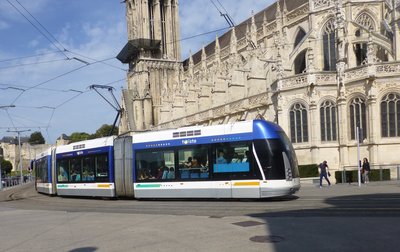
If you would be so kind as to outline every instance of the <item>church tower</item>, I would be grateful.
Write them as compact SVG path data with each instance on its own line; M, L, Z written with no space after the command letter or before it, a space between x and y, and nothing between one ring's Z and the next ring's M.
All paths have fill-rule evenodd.
M180 75L176 73L180 68L180 60L179 5L178 0L126 0L126 15L128 34L128 42L121 51L117 57L122 63L129 64L129 70L127 76L127 89L123 91L123 102L124 112L121 119L120 132L133 131L141 131L150 129L153 125L157 125L160 121L162 105L166 103L163 99L167 93L172 91L173 84L180 81L175 79Z

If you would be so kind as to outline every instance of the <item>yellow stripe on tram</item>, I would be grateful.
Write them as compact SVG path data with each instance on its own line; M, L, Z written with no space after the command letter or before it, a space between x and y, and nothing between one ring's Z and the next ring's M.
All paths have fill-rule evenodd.
M109 188L110 186L110 184L98 184L97 187L104 188Z
M249 181L247 182L234 182L234 184L232 185L237 186L259 186L260 184L260 182L258 181Z

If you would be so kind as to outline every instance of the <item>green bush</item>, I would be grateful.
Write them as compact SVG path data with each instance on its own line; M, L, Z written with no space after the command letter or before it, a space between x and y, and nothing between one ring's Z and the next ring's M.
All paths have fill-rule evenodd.
M372 181L379 181L380 179L380 171L379 169L377 170L371 170L369 174L369 180ZM390 169L382 169L382 180L390 180Z
M16 171L11 171L10 176L16 177L20 176L20 170ZM22 170L22 174L24 175L28 175L31 173L27 170Z
M298 166L300 175L301 178L314 177L318 177L319 175L318 169L318 165L316 164L308 164L306 165L300 165Z
M350 171L345 171L346 184L347 183L358 182L358 171L356 170L352 170ZM376 170L371 170L369 174L369 180L372 181L380 181L380 170L378 169L374 169ZM382 169L382 180L390 180L390 169ZM343 183L342 179L342 175L343 171L336 171L335 174L335 178L337 183Z

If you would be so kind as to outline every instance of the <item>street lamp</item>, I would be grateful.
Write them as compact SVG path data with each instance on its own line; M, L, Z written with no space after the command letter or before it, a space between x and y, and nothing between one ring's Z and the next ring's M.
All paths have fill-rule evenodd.
M7 132L12 132L17 133L18 137L19 154L19 161L20 177L20 181L22 182L20 182L22 185L23 181L22 167L21 154L21 148L20 133L30 131L30 129L26 130L17 130L13 131L11 130L7 130Z
M0 146L0 191L2 191L3 187L2 173L2 169L3 153L4 153L2 148Z
M1 153L0 160L0 190L2 190L2 178L1 163L3 159L3 151L0 147L1 152L0 155ZM3 109L12 108L16 106L12 104L10 105L4 105L0 106L0 109Z

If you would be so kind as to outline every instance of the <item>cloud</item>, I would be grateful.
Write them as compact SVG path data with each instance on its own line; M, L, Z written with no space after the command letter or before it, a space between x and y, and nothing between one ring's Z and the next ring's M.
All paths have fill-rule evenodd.
M93 90L89 90L89 86L93 84L104 85L126 77L126 71L114 68L104 64L96 63L87 66L83 63L76 60L69 60L41 35L27 22L13 21L12 25L19 36L11 36L9 32L3 35L14 39L14 43L0 53L2 59L15 58L31 55L41 55L36 57L23 58L6 62L7 66L20 65L20 66L0 70L0 84L6 83L26 90L6 89L0 91L0 100L5 104L11 104L14 100L16 107L11 110L9 117L4 111L0 111L0 118L3 127L32 127L32 130L45 129L50 126L43 134L51 144L63 133L69 134L75 131L92 133L104 123L112 124L116 115L115 111ZM127 41L124 11L110 15L110 9L103 6L112 6L116 9L122 9L118 3L104 4L94 13L88 13L84 10L94 6L87 1L87 4L79 5L74 13L58 10L57 14L53 13L42 12L36 16L41 22L68 51L64 52L69 58L76 57L92 63L94 61L71 53L72 52L98 60L115 57ZM120 68L126 68L118 61L115 59L104 62ZM57 10L58 2L49 2L48 9ZM15 42L25 45L18 50L10 51L11 47L16 49ZM117 87L126 85L125 80L110 85ZM120 89L115 92L119 102ZM27 87L38 86L32 90ZM8 85L1 85L2 90ZM67 7L72 8L73 3ZM21 20L21 15L16 15ZM105 93L106 98L109 93Z
M15 1L0 1L0 12L3 18L10 21L17 22L26 22L25 18L23 18L15 8L16 8L25 14L28 15L24 9L24 8L28 10L32 15L36 15L36 14L44 11L49 4L50 3L48 2L52 0L45 0L25 1L19 0L19 3L21 3L23 7L20 5Z

